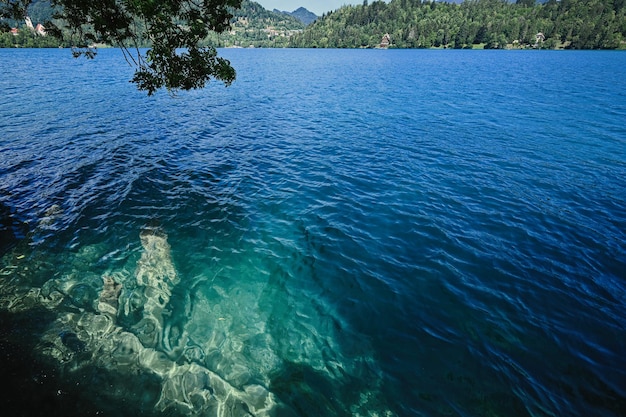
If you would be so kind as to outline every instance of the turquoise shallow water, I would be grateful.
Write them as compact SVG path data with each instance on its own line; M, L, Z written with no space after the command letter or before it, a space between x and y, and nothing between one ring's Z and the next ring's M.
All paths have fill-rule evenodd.
M133 75L119 51L103 50L95 61L74 60L63 50L0 50L0 199L2 218L0 306L2 363L13 388L2 403L17 414L103 415L494 416L620 416L626 412L626 196L626 54L617 52L468 51L223 50L239 73L230 89L216 84L202 91L147 98L126 81Z

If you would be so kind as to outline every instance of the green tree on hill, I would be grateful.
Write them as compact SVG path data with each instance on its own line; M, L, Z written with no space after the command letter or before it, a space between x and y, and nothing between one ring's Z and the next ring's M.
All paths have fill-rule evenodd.
M403 48L429 48L434 47L457 48L478 46L490 48L517 47L591 49L612 49L625 47L626 33L626 0L550 0L544 4L536 4L534 0L518 0L516 4L503 0L466 0L460 4L417 0L392 0L388 3L375 1L354 6L350 5L323 16L305 29L303 33L292 37L290 47L375 47L379 45L383 35L387 33L391 35L392 47Z
M94 57L96 52L92 45L99 43L104 43L122 48L128 61L137 67L132 81L142 90L146 90L149 95L161 88L169 90L201 88L212 79L220 80L228 85L235 79L235 71L227 60L217 56L216 48L202 45L202 41L212 32L221 33L230 28L231 10L239 7L241 0L50 0L51 6L56 9L55 20L45 24L48 33L72 44L74 56ZM0 0L0 17L21 21L26 17L32 0ZM146 41L150 43L150 49L143 55L138 47Z

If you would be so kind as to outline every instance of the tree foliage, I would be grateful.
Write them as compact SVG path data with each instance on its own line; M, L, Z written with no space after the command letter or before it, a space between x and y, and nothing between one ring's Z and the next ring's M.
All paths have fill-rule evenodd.
M11 27L7 28L0 25L0 48L57 48L62 45L57 38L39 36L27 30L21 30L15 35L10 32Z
M340 48L375 47L379 45L384 34L391 34L392 46L400 48L428 48L435 47L468 48L479 46L487 48L520 47L590 49L613 49L625 47L626 33L626 9L624 0L550 0L543 4L535 4L535 0L520 0L516 3L499 0L466 0L460 4L415 0L393 0L388 3L381 1L365 2L361 5L343 7L322 17L306 28L304 32L291 38L290 47L336 47Z
M136 66L136 72L132 80L141 90L145 90L150 95L162 87L169 90L201 88L212 79L217 79L228 85L235 79L235 72L228 60L217 56L216 49L201 42L212 32L223 32L230 28L231 10L239 7L241 0L49 0L55 12L53 21L45 22L47 33L72 44L74 56L95 57L96 45L101 43L121 47L128 61ZM3 17L18 20L24 19L32 0L0 0L0 12ZM150 47L145 54L140 52L139 47L147 43Z

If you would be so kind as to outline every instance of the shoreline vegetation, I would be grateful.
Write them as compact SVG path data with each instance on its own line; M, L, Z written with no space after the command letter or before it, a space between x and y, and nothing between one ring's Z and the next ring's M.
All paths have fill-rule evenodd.
M377 1L370 3L365 0L362 5L343 7L313 22L306 30L290 39L290 45L294 47L322 47L351 48L367 47L412 48L496 49L626 49L626 0L551 0L541 3L530 0L519 0L512 2L501 0L466 0L460 3L407 0ZM389 45L383 42L388 35Z
M231 30L220 34L212 33L203 41L205 46L234 48L338 48L359 49L370 48L431 49L609 49L626 50L626 0L550 0L544 3L537 3L533 0L519 0L515 3L499 0L466 0L460 3L408 0L375 1L370 3L366 0L360 5L347 5L323 15L307 26L293 17L277 11L268 11L256 2L244 0L239 9L232 11ZM0 48L62 48L75 46L30 28L23 22L3 20L0 24ZM34 22L47 22L52 18L53 10L48 1L34 1L29 12ZM139 46L150 47L149 39Z

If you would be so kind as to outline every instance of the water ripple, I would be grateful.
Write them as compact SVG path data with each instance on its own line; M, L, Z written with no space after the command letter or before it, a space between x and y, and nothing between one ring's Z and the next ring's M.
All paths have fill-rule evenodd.
M162 94L148 99L125 84L130 72L113 50L102 52L102 61L88 62L63 59L65 51L7 51L19 65L11 67L0 59L0 69L13 75L0 81L0 153L0 202L13 238L2 261L2 307L27 304L8 283L17 282L47 294L46 303L57 297L59 318L90 308L88 299L102 290L104 276L117 278L130 305L138 304L136 276L144 251L138 235L146 226L164 231L171 246L171 261L182 283L170 289L170 301L163 312L162 362L204 368L238 394L251 386L264 386L297 415L598 415L617 416L626 405L624 386L626 231L625 84L611 76L624 68L623 55L574 53L439 51L223 51L238 68L239 79L229 90L217 85L173 98ZM47 70L25 74L30 53L41 57ZM120 316L122 329L138 332L130 312ZM67 87L69 72L80 89ZM528 79L529 67L542 76ZM606 89L606 78L620 84ZM147 395L154 402L164 392Z

